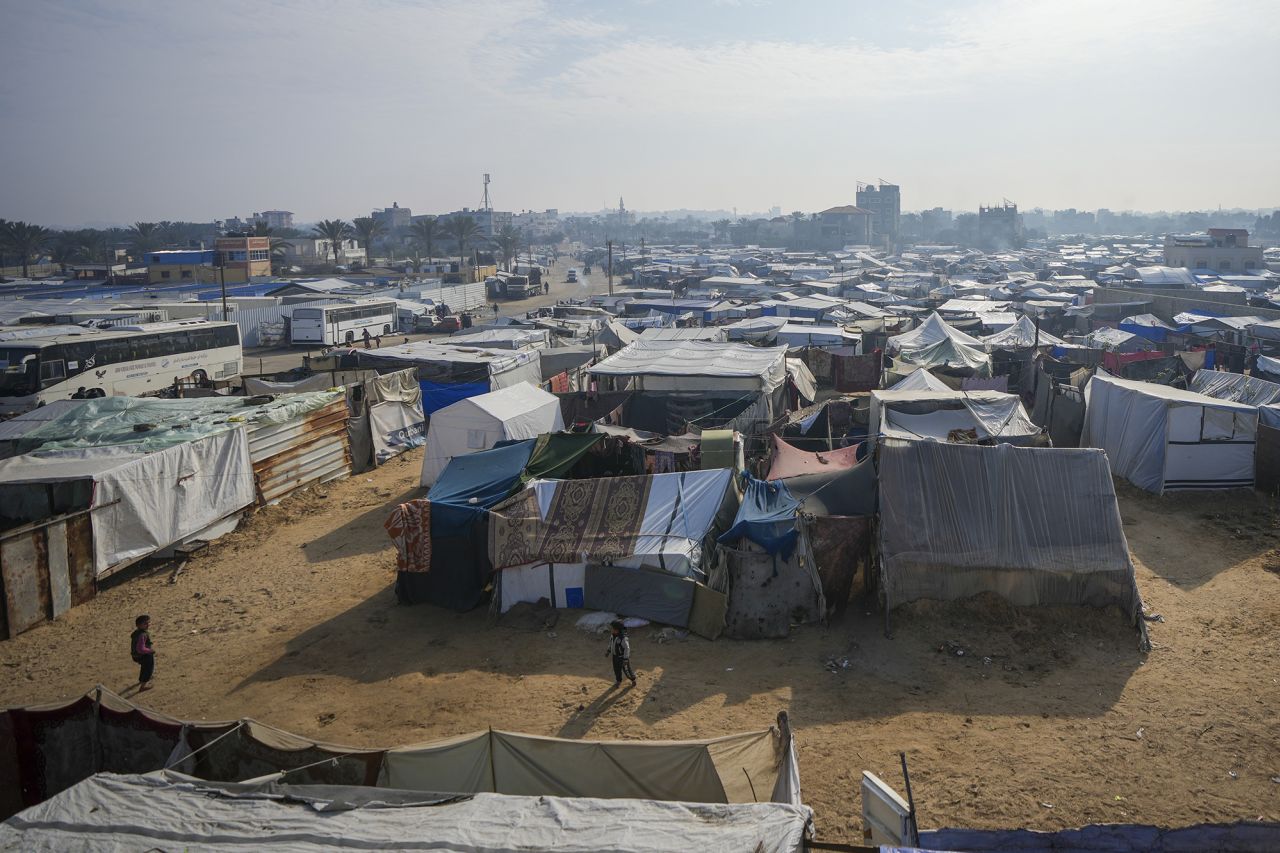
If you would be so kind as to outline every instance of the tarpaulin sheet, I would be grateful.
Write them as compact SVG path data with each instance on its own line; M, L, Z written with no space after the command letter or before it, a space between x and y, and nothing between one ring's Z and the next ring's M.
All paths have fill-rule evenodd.
M980 349L947 338L925 347L901 350L897 357L897 363L905 367L946 368L954 370L971 371L973 375L984 376L991 375L991 357Z
M696 341L649 341L640 339L587 369L594 376L643 377L641 388L645 390L684 390L691 391L728 388L763 391L772 391L782 384L786 375L785 359L786 347L758 347L737 343Z
M379 465L408 450L425 444L426 434L423 412L419 407L399 402L382 402L371 406L368 413L373 451Z
M887 390L901 391L914 390L930 390L946 392L952 390L944 383L935 377L925 368L917 368L912 372Z
M533 439L533 449L521 478L523 482L536 479L556 479L566 476L579 459L606 437L601 433L547 433Z
M1234 373L1201 369L1196 372L1189 386L1189 390L1215 398L1258 406L1268 405L1280 401L1280 383Z
M420 382L424 415L429 416L438 410L454 404L460 400L487 393L491 390L488 380L480 382L470 382L446 384L424 380Z
M1140 601L1106 455L1097 450L1022 448L1006 445L982 446L916 442L882 447L880 455L880 546L883 584L889 608L921 598L953 600L993 591L1017 605L1058 604L1118 605L1131 619L1137 620Z
M946 441L953 430L973 430L978 439L992 439L1012 443L1024 443L1035 438L1042 431L1029 418L1018 396L994 391L872 391L869 419L869 435L904 440L931 439Z
M102 773L0 827L0 846L42 851L133 849L326 851L341 848L389 850L430 848L505 853L552 849L566 853L664 853L671 850L749 850L761 853L800 853L813 812L805 806L777 803L707 804L634 799L608 799L513 796L485 793L461 799L399 790L299 784L217 785L170 773L128 777Z
M788 488L795 497L801 501L801 510L808 515L825 516L867 516L875 513L877 481L875 466L870 458L865 458L852 468L827 473L802 475L790 478L786 482Z
M777 480L808 474L833 473L838 470L852 468L857 462L861 444L829 451L811 452L805 451L791 445L775 435L771 437L773 442L773 458L766 480Z
M661 571L621 568L610 566L588 565L585 572L584 605L589 609L640 617L668 625L687 628L695 590L695 582L688 578L675 576Z
M421 482L422 486L430 486L452 459L490 448L502 441L534 438L542 434L562 430L564 426L559 403L556 397L536 387L525 384L495 391L464 399L436 412L431 416L423 459Z
M732 527L717 539L722 544L735 544L739 539L746 538L758 545L771 555L778 554L785 560L790 559L794 551L799 534L796 528L796 516L800 503L788 490L784 480L761 480L748 476L743 497Z

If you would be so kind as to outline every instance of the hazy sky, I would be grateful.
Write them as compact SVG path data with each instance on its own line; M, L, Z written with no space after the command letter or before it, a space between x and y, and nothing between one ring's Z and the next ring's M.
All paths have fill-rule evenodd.
M882 178L903 185L903 208L971 208L1007 197L1026 207L1176 209L1280 205L1280 3L1270 0L1207 3L1202 0L978 0L938 3L873 0L597 0L156 0L0 0L1 217L55 224L162 219L208 220L281 207L305 220L360 215L394 201L424 213L479 205L482 172L491 172L495 207L597 209L624 196L629 208L817 209L853 200L855 181Z

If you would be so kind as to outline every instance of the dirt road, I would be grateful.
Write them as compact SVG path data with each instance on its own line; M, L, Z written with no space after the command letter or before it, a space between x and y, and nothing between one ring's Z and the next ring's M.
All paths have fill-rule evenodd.
M814 806L823 838L859 838L858 777L863 768L897 781L897 750L907 750L923 826L1054 827L1095 822L1187 823L1251 818L1280 819L1280 746L1278 740L1280 585L1275 512L1249 495L1157 498L1123 488L1122 509L1145 601L1165 622L1151 624L1152 652L1139 654L1135 634L1117 613L1077 609L1013 609L996 602L915 605L895 611L893 639L884 638L882 617L853 608L842 623L798 629L787 641L655 642L651 628L632 634L640 688L613 693L602 639L576 630L571 612L549 631L490 624L484 610L466 614L394 604L393 554L381 526L389 504L415 493L421 456L417 451L378 470L271 507L202 553L172 585L167 569L120 584L62 618L0 645L0 703L38 703L79 693L99 682L123 692L137 676L124 650L134 615L149 612L159 656L156 688L143 699L164 712L196 720L250 716L329 742L388 747L492 726L543 734L600 738L688 738L761 728L786 708L796 728L805 801ZM828 670L829 658L850 662Z

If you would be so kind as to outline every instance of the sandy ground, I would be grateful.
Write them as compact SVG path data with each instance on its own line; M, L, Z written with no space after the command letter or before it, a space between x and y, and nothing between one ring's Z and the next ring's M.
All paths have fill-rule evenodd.
M1166 621L1151 625L1152 652L1139 654L1135 633L1115 611L1015 609L993 602L917 605L894 612L894 637L884 638L882 617L854 607L842 623L801 628L787 641L686 640L659 644L652 628L633 632L633 656L641 678L636 690L613 691L602 639L578 631L570 614L552 628L490 624L484 609L463 615L425 606L397 607L392 591L394 556L382 526L388 504L415 493L420 450L378 470L288 499L199 554L173 584L167 566L111 587L85 606L0 646L0 704L39 703L84 692L98 682L124 692L137 676L125 650L134 614L150 612L158 655L157 687L141 698L162 711L192 720L252 717L331 743L389 747L493 726L542 734L597 738L689 738L763 728L786 708L797 732L803 788L824 839L859 838L858 778L865 768L897 784L897 750L908 752L922 826L1063 827L1092 822L1142 822L1171 825L1250 818L1280 819L1280 722L1277 718L1280 565L1275 510L1251 495L1156 498L1123 487L1122 509L1146 605ZM831 657L848 658L849 666L834 673L824 665Z

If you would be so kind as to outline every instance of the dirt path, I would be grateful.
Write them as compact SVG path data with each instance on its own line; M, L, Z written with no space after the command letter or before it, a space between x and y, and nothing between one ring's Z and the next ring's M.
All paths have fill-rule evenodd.
M328 742L388 747L492 726L569 737L685 738L762 728L785 707L797 731L804 794L826 839L860 838L857 779L864 768L897 782L897 750L907 750L923 826L1056 827L1095 822L1186 823L1249 818L1280 819L1280 747L1278 740L1280 582L1275 513L1249 496L1155 498L1124 488L1122 509L1144 599L1166 622L1151 625L1153 652L1144 656L1118 613L1070 609L1016 610L990 600L955 606L919 604L894 612L894 638L884 638L882 617L852 609L843 623L800 629L787 641L657 643L648 628L632 635L640 688L614 693L601 639L578 631L570 614L549 631L489 625L484 610L466 614L394 604L392 551L381 526L388 504L416 491L419 451L368 474L306 494L260 513L244 528L201 553L172 585L167 568L117 585L63 618L0 645L0 704L38 703L83 692L99 681L122 692L137 676L124 650L134 614L150 612L159 656L156 687L145 702L176 716L200 720L250 716ZM823 664L833 656L850 662L834 674Z

